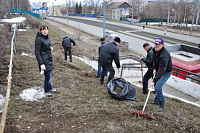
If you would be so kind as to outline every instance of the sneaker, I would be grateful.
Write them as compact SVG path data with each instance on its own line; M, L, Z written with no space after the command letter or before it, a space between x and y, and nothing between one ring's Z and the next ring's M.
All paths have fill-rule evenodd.
M100 76L95 76L95 78L100 78Z
M47 92L45 93L46 97L51 97L52 96L50 92Z
M54 88L49 91L53 93L57 92L57 90L58 89Z

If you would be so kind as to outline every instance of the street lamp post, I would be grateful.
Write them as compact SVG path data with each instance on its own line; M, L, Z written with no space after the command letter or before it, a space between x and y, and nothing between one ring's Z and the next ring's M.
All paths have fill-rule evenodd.
M103 38L105 35L105 0L103 0Z
M195 6L193 14L193 18L191 27L190 34L192 33L194 21L196 14L197 6L198 0L196 0Z
M68 16L69 15L68 11L69 13L68 8L68 1L66 0L66 4L67 12L67 25L68 23Z
M170 18L170 1L168 0L168 18L167 23L169 26Z
M52 4L53 10L53 21L54 19L54 0L53 0Z

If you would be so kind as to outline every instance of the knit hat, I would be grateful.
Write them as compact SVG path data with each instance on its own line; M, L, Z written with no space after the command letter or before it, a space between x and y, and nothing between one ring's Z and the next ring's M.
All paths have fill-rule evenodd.
M101 38L101 41L105 41L105 38Z
M119 37L115 37L114 41L118 42L119 44L121 41Z

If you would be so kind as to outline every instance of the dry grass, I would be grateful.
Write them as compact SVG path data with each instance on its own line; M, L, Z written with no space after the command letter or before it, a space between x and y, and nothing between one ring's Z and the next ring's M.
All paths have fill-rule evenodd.
M53 132L57 133L66 132L74 133L81 132L117 132L121 133L124 132L128 133L139 132L199 132L200 122L199 120L200 116L200 109L196 107L170 98L166 98L166 102L165 111L161 113L156 112L155 110L157 106L148 104L145 113L153 117L153 120L149 120L134 116L130 113L133 111L141 111L147 95L141 95L141 89L137 89L137 97L140 102L126 101L119 101L112 98L108 93L105 85L100 85L98 80L92 77L85 76L85 72L91 68L89 67L77 59L73 58L73 65L63 60L61 41L63 36L67 34L48 24L51 30L50 33L51 39L54 46L53 59L54 57L55 68L52 75L52 79L53 87L58 88L59 93L53 95L52 99L45 98L40 102L25 102L18 98L19 92L27 88L35 86L43 86L43 76L39 74L36 59L28 57L20 56L22 51L30 52L34 43L35 35L37 31L36 30L32 30L25 32L18 33L17 52L15 56L15 66L13 70L13 82L11 94L11 101L6 128L5 133L18 133L25 132L46 133ZM92 49L83 42L77 41L77 46L74 50L74 53L78 55L87 55L90 50L90 55L95 53ZM152 93L149 100L153 100L154 96ZM91 74L95 75L95 71Z

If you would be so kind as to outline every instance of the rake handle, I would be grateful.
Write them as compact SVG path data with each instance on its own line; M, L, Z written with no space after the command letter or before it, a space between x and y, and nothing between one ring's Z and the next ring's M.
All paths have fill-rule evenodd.
M146 107L150 94L150 93L153 89L150 89L148 92L148 94L143 108L142 113L143 115L144 113L144 111ZM153 80L155 77L155 75L153 75ZM155 86L151 87L153 88Z

